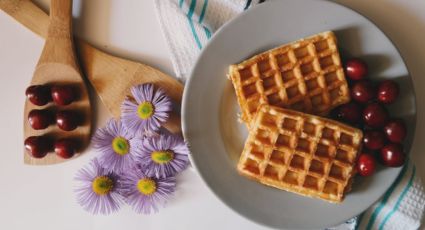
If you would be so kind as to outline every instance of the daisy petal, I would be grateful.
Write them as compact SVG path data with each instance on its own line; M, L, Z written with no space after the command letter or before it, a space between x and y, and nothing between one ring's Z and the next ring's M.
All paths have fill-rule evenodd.
M93 137L92 141L94 149L102 154L98 157L99 161L103 167L112 171L119 173L125 169L132 167L133 163L133 157L134 153L139 142L137 138L136 138L118 121L111 119L104 128L100 128ZM113 147L124 148L117 152L117 151L121 149L115 149Z
M143 140L142 144L137 146L134 157L135 164L139 164L148 176L154 176L160 178L165 178L170 176L174 176L178 173L186 169L189 164L189 149L181 136L164 134L157 136L147 137Z
M124 199L120 192L122 188L119 179L118 175L109 171L101 166L96 158L89 163L89 165L79 170L76 175L75 179L79 184L74 191L76 195L78 203L87 211L93 214L101 214L106 215L110 214L119 210L121 204L123 203ZM104 178L112 182L111 187L105 193L100 195L96 193L93 189L93 184L95 180L100 177Z
M159 208L165 205L167 201L174 192L176 183L176 181L174 177L165 178L161 179L150 177L145 174L138 168L133 168L135 169L127 171L122 177L123 193L126 198L127 203L138 213L149 214L153 212L158 212ZM150 184L151 186L144 187L139 185L145 181L145 186Z
M122 119L123 125L129 129L133 133L141 134L148 131L152 131L154 132L158 130L162 124L168 120L169 114L172 110L172 103L170 98L166 95L164 90L160 89L155 90L154 85L152 84L141 84L131 88L131 92L136 102L134 102L128 98L121 104Z

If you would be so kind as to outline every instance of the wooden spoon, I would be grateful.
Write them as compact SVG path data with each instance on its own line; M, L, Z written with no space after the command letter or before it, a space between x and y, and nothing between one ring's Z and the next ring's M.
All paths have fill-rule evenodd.
M120 110L119 106L126 95L129 95L129 86L120 85L120 89L118 89L112 84L104 84L107 80L112 78L116 81L129 82L133 84L152 83L160 87L164 88L168 95L177 103L181 104L183 89L183 85L175 79L156 69L144 64L120 58L110 55L95 48L83 40L76 38L77 51L79 49L79 59L82 64L85 75L94 87L104 104L115 118L119 118L120 114ZM26 27L43 38L47 37L49 22L49 18L47 14L33 3L28 0L14 1L16 0L0 0L0 8L6 13ZM165 126L170 130L175 133L180 131L180 119L178 115L174 115ZM48 161L43 164L49 164Z
M180 82L166 74L150 66L121 58L103 52L77 37L76 41L77 49L84 73L94 88L106 107L115 118L120 118L120 106L122 102L130 93L130 87L134 85L146 83L152 83L164 89L174 102L180 104L182 98L183 86ZM0 0L0 9L31 30L35 33L45 38L47 34L49 20L48 15L29 0L23 0L19 1L13 0ZM181 131L180 118L177 110L164 126L173 133L177 133Z
M43 50L31 81L31 85L69 85L73 87L78 96L77 100L66 106L57 106L50 103L42 107L34 105L27 100L25 103L24 122L24 137L45 135L50 136L56 140L62 138L70 138L74 139L80 143L76 157L88 145L91 131L91 111L90 102L87 89L76 60L72 38L72 0L52 0L51 5L50 24L47 31L47 36ZM77 112L81 118L82 123L73 131L64 131L59 129L56 125L52 125L43 130L36 130L32 129L28 122L27 117L29 112L34 109L63 110L71 110ZM50 153L43 158L39 159L34 158L25 153L24 156L24 163L38 165L59 163L65 160L59 157L54 153Z

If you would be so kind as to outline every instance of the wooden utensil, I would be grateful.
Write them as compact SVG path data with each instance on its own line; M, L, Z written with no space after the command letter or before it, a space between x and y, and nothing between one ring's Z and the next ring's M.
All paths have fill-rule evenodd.
M45 135L50 136L55 139L66 138L70 138L74 139L80 143L78 150L78 154L88 145L91 131L91 111L90 102L87 89L76 60L72 38L72 18L71 14L72 8L72 0L52 0L50 11L50 24L47 31L47 36L43 50L31 81L31 85L70 85L78 95L78 99L69 105L65 106L54 106L50 103L42 107L34 105L26 99L24 114L24 137ZM28 124L28 113L34 109L63 110L71 110L77 112L82 119L78 128L72 131L65 131L61 130L55 125L50 125L47 129L39 130L35 130ZM27 164L39 165L59 163L65 160L53 153L49 153L43 158L39 159L31 157L25 151L24 156L24 162Z
M145 83L152 83L164 89L169 96L177 103L181 104L183 89L183 85L177 80L150 66L140 63L113 56L101 51L84 41L77 38L76 43L81 65L86 76L100 97L103 103L115 118L119 118L120 114L120 104L129 93L129 88L134 85ZM13 0L0 0L0 8L16 20L34 32L42 37L47 37L48 20L48 15L29 0L23 0L19 1ZM174 133L180 132L181 128L180 123L180 118L176 112L164 126L169 130Z

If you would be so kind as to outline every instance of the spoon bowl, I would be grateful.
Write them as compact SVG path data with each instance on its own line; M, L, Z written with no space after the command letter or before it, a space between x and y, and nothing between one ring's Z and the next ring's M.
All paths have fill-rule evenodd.
M71 20L72 0L51 0L51 7L50 24L48 28L46 41L41 55L32 78L31 85L69 85L74 89L78 96L75 101L69 105L63 106L57 106L52 103L42 106L37 106L28 101L25 102L24 117L24 139L30 136L39 136L44 135L56 140L64 138L69 138L78 141L77 152L73 158L81 154L86 147L88 146L91 132L91 106L86 85L77 62L72 39L72 25ZM80 121L78 126L75 130L69 131L64 131L60 129L55 125L51 125L47 128L42 130L34 130L28 122L27 117L29 112L34 109L46 109L55 112L63 110L70 110L74 111L79 115ZM28 153L24 153L24 163L32 165L42 165L53 164L65 161L65 159L58 157L55 153L50 153L42 158L33 158Z

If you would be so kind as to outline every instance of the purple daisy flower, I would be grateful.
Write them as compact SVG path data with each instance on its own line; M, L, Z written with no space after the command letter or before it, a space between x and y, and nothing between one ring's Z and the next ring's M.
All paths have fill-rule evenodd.
M131 88L131 92L136 102L128 98L121 104L122 118L123 124L133 133L142 133L146 131L157 131L160 127L162 123L166 122L172 109L172 103L170 98L165 94L164 90L160 89L155 90L153 84L141 84Z
M161 135L159 136L146 137L143 141L141 145L138 145L134 158L135 163L140 165L144 172L149 176L154 176L159 178L163 178L173 176L187 168L189 164L189 149L181 136L173 135Z
M122 187L116 174L102 167L95 157L89 164L78 171L75 177L76 181L80 182L75 191L77 198L77 202L87 211L94 214L101 214L106 215L118 211L124 199L120 193Z
M104 128L99 128L92 140L93 142L93 147L97 150L103 154L99 156L99 161L104 167L117 173L119 173L126 169L132 168L133 164L133 156L137 145L141 142L141 138L134 138L127 129L123 126L121 122L111 119Z
M126 198L127 203L138 213L149 214L152 212L158 212L160 206L165 206L167 201L174 192L176 183L175 177L170 177L161 179L150 177L145 174L140 170L137 167L125 173L122 177L123 194Z

